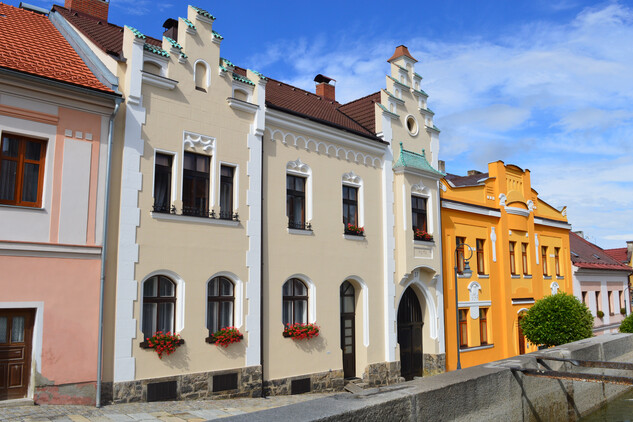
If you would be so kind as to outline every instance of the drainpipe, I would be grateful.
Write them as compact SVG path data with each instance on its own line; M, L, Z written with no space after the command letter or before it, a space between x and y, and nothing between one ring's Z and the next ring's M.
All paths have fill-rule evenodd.
M102 245L100 279L99 312L98 352L97 382L96 389L96 407L100 409L101 405L102 368L103 354L103 325L105 276L107 249L107 241L109 214L109 202L110 196L112 149L114 125L114 120L119 110L122 99L118 98L116 102L114 110L110 117L109 126L107 160L106 176L105 197L103 224Z
M260 167L261 171L260 184L261 210L260 237L260 263L261 261L260 270L260 354L261 380L261 397L266 399L266 395L264 387L264 284L263 280L264 276L264 241L263 237L264 229L263 231L264 223L264 182L264 134L261 135L261 163Z

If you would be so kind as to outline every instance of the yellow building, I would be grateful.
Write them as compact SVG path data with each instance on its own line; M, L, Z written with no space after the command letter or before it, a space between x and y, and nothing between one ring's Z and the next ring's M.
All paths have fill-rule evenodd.
M440 182L443 255L446 356L447 371L457 369L457 340L459 331L459 356L462 367L469 367L537 350L535 346L527 343L518 325L522 313L529 309L536 300L559 291L572 293L569 235L570 226L567 222L566 210L559 211L539 198L537 192L531 188L530 171L498 161L488 165L488 173L473 171L463 177L449 174ZM458 303L459 318L456 312L456 299ZM468 266L473 273L468 276Z

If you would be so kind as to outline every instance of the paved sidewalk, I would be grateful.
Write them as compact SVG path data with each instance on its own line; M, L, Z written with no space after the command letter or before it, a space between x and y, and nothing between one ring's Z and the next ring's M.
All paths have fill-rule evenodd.
M145 403L119 404L105 406L99 409L90 406L66 405L20 406L14 407L0 408L0 421L23 422L47 421L80 422L116 422L131 421L198 422L269 409L312 400L340 393L313 393L309 394L286 396L275 396L267 398L248 398L217 400L180 401Z

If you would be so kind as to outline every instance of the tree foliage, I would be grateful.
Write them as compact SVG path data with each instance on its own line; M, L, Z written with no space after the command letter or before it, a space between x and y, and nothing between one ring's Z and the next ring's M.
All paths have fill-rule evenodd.
M546 297L535 302L521 320L521 327L526 338L532 344L548 346L556 346L587 338L592 337L593 317L589 309L574 296L560 291L558 294Z
M633 333L633 313L632 313L623 320L619 328L619 331L623 333Z

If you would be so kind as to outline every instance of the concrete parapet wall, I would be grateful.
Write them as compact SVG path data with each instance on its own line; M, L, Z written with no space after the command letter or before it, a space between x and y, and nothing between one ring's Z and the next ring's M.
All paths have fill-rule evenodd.
M341 394L295 405L229 418L232 421L257 421L280 420L307 421L363 421L367 420L394 421L418 420L451 421L494 420L515 421L576 420L631 388L626 386L588 382L531 377L508 368L536 369L633 377L632 371L575 367L569 363L545 361L546 368L535 360L538 355L584 360L633 362L633 334L610 334L580 341L555 348L435 376L386 387L370 389L358 394Z

